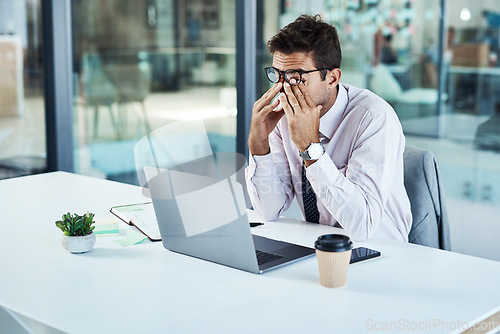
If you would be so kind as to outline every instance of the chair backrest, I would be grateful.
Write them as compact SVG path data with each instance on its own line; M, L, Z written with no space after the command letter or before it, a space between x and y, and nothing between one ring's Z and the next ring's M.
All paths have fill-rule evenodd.
M118 92L110 77L106 72L99 54L85 53L82 59L82 67L84 90L87 106L110 105L117 101L118 97Z
M410 147L406 147L403 158L404 162L404 183L410 201L413 218L412 226L409 235L409 242L441 249L450 250L449 222L447 217L442 188L437 163L433 154L428 151Z
M107 67L107 72L114 83L117 89L121 102L141 102L150 94L151 88L151 69L148 62L143 61L138 61L134 63L119 63L117 62Z

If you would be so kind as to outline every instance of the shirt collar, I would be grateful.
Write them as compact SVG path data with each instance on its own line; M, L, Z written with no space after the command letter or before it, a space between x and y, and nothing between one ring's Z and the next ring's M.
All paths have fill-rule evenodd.
M343 114L347 106L348 102L347 89L339 82L337 96L333 106L320 118L320 127L319 129L321 134L326 137L330 140L341 122Z

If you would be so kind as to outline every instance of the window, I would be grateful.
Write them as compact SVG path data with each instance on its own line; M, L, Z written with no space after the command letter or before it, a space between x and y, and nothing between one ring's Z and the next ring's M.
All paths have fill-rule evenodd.
M42 27L39 1L16 1L0 0L0 178L5 178L44 172L46 167L44 86L43 81L44 67L42 57L43 46L41 33Z
M259 96L270 87L263 68L272 64L272 58L265 48L265 43L281 28L301 14L320 14L324 20L336 26L340 36L343 56L341 82L372 90L391 104L401 121L408 145L429 150L436 156L440 168L451 226L452 250L478 256L500 260L497 243L494 239L500 230L497 220L500 209L500 124L499 74L500 14L496 1L480 0L447 1L445 27L440 20L441 2L437 0L295 1L267 1L263 1L264 11L259 23L262 33L259 81L262 85ZM484 241L479 246L465 241L472 235Z
M75 99L77 169L79 173L136 184L133 150L135 143L148 132L176 120L204 120L213 151L236 151L235 28L235 1L225 0L154 1L118 0L105 1L89 0L85 1L74 1L72 11L75 79L78 89Z

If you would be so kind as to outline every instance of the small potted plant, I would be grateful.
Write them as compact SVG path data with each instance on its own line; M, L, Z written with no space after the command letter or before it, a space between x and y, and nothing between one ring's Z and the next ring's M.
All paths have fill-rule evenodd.
M94 247L96 240L96 235L92 232L95 227L91 225L95 223L93 219L96 214L88 212L82 216L76 214L72 215L68 212L67 214L63 215L61 220L55 222L56 226L64 232L62 240L63 247L68 251L72 253L83 253L89 251Z

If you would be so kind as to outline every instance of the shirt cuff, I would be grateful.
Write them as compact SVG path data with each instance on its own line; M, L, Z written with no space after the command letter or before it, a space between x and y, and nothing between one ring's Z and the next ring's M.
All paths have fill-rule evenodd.
M248 174L256 177L269 176L274 168L274 161L272 157L271 153L265 155L258 155L256 156L250 155L249 160L249 172Z
M342 212L349 203L352 196L356 191L356 185L348 180L344 175L344 173L339 170L329 156L323 155L318 161L306 168L306 175L314 191L321 201L336 219L340 220Z
M322 157L308 167L306 169L306 176L314 190L322 189L328 185L335 185L341 174L337 167L333 162L329 156L325 152Z

